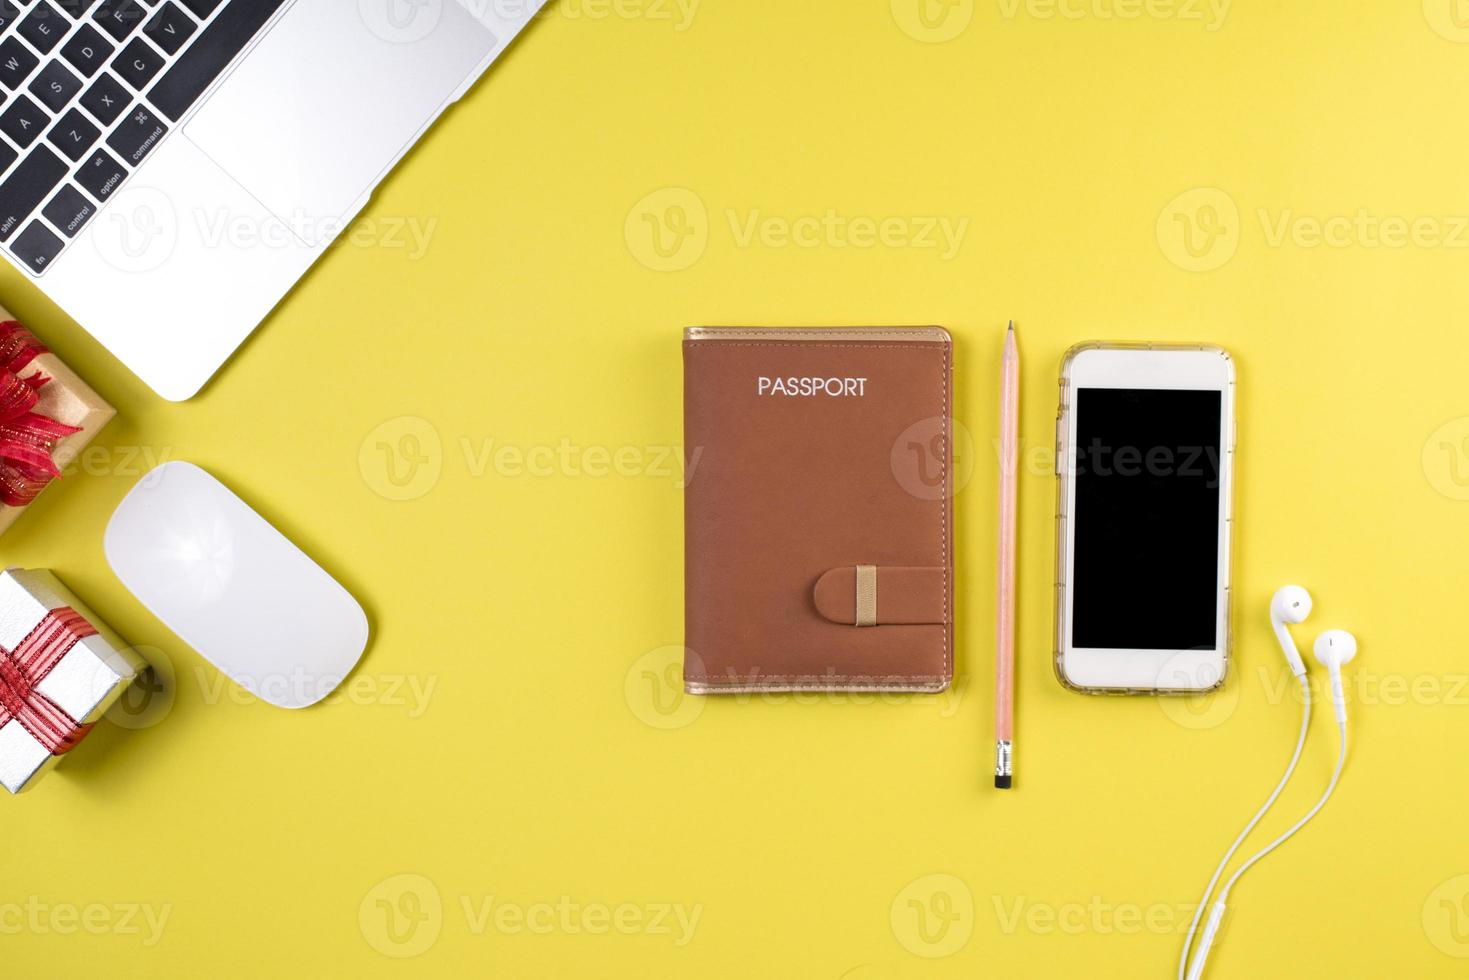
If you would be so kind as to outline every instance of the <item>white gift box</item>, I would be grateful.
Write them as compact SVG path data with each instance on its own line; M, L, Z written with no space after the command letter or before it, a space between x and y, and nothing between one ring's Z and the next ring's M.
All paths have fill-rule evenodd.
M0 784L13 794L28 788L86 734L86 727L97 721L146 667L146 662L126 647L48 571L10 569L0 572L0 718L6 719L0 726Z

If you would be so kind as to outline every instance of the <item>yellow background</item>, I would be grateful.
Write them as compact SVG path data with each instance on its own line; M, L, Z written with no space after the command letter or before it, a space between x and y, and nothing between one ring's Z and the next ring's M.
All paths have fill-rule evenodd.
M1274 588L1299 581L1317 598L1301 647L1328 625L1357 631L1363 653L1349 669L1355 743L1343 789L1316 824L1244 880L1210 977L1469 975L1464 759L1469 713L1462 625L1469 460L1465 157L1469 35L1440 3L1233 2L1223 14L1195 0L933 3L924 22L910 0L704 1L691 11L653 0L559 0L385 184L349 243L329 253L199 398L174 406L154 396L16 272L4 274L3 300L120 409L90 467L51 489L0 543L3 563L51 568L173 677L144 713L108 723L28 796L0 801L8 840L0 860L0 953L8 976L243 976L1118 977L1171 976L1188 910L1220 852L1278 775L1299 719L1265 615ZM705 324L944 324L957 337L957 414L974 438L974 475L958 497L958 674L951 694L864 704L849 698L680 700L666 682L681 635L681 489L665 454L681 435L680 328ZM1217 341L1238 357L1240 427L1237 660L1226 692L1205 703L1079 697L1060 688L1050 668L1053 480L1046 474L1060 352L1086 338ZM186 458L209 468L338 577L368 608L375 635L352 689L328 705L293 714L239 697L116 582L100 549L106 519L151 458ZM1022 334L1028 464L1022 483L1018 789L991 790L995 385L1003 323L1013 316ZM741 235L750 218L791 220L898 218L886 243ZM1321 711L1298 780L1264 830L1280 830L1324 785L1334 749ZM910 239L930 216L968 222L957 256ZM621 915L632 936L541 917L545 904ZM647 234L691 198L684 251L660 257ZM158 942L122 926L128 904L169 914ZM653 928L660 904L700 914L690 942L669 919ZM106 906L114 928L63 930L90 905ZM552 928L479 918L489 898ZM432 231L421 256L392 233L394 222ZM584 465L622 448L623 472L588 476ZM1372 227L1420 221L1406 243ZM1330 220L1333 243L1313 244L1310 223Z

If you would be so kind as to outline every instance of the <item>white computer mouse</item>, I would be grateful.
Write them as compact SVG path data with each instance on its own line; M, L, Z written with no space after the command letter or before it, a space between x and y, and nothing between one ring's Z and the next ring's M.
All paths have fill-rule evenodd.
M103 550L117 577L156 617L236 683L268 703L287 708L305 708L320 701L338 687L359 661L369 638L368 620L360 604L316 563L209 473L192 463L178 461L162 464L143 477L118 506L106 530Z

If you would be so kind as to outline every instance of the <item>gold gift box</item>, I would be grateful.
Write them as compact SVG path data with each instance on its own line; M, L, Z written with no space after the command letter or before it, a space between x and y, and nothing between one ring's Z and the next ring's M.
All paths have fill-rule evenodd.
M39 401L33 412L81 430L62 438L55 447L51 455L58 470L64 470L87 446L115 414L115 410L54 354L47 352L38 355L16 374L23 380L39 373L51 379L38 390ZM0 503L0 535L26 510L29 505L16 506ZM0 323L19 322L8 311L0 306Z

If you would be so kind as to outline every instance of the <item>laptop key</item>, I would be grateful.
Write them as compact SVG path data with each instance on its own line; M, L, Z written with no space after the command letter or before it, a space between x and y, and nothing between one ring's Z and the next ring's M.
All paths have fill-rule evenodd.
M42 214L68 238L72 238L96 212L96 206L72 185L66 184L42 210Z
M105 202L127 176L127 170L104 150L97 149L75 174L75 180L100 202Z
M186 8L201 20L207 18L223 0L181 0Z
M47 147L41 145L26 155L0 186L0 241L8 240L24 220L44 201L54 188L66 175L67 165Z
M64 244L62 240L38 221L34 221L16 239L10 249L35 275L40 275L63 249Z
M148 99L168 119L177 122L279 8L284 5L285 0L231 0L183 53L175 64L164 73L148 94Z
M62 56L76 68L85 77L91 77L101 68L116 49L114 45L107 41L99 31L90 24L83 24L62 47Z
M133 106L116 129L107 139L107 144L130 165L136 167L169 130L146 108L139 104Z
M138 0L102 0L93 14L93 20L115 40L120 42L142 22L148 11Z
M54 61L47 63L32 81L28 90L52 112L60 111L81 88L81 80L63 66L60 62Z
M20 95L0 117L0 132L3 132L22 148L27 148L38 138L50 123L50 117L30 99L24 95Z
M39 59L20 41L12 35L0 43L0 85L11 90L17 90L39 63Z
M74 162L80 161L91 147L101 136L100 130L94 125L78 110L73 108L61 118L48 134L48 139Z
M42 0L20 23L16 31L43 54L49 54L72 26L72 22L66 18L48 2Z
M55 0L58 6L71 17L75 19L79 19L84 16L86 12L97 0Z
M168 54L176 54L196 29L195 23L174 4L169 0L155 14L144 27L144 34Z
M0 0L0 33L7 29L20 18L21 14L20 10L9 0Z
M104 125L111 125L129 104L131 97L121 83L105 72L93 84L79 99L79 103Z
M18 159L19 153L6 143L0 142L0 172L2 172Z
M149 45L141 38L134 38L111 64L113 71L139 91L154 77L164 64L164 59Z

